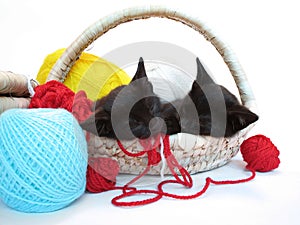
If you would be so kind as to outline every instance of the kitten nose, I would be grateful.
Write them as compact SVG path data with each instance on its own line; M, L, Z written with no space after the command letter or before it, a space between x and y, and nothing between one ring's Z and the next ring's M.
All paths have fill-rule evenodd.
M155 117L151 119L149 123L149 128L151 135L151 136L155 135L159 133L164 134L166 134L166 126L165 122L162 118L158 117Z

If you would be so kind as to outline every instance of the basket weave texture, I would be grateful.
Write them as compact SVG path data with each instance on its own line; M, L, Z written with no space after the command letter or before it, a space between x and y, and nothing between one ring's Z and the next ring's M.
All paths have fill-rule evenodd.
M176 134L170 136L170 147L172 153L180 165L184 167L190 174L207 171L221 166L225 164L238 153L240 146L246 136L247 131L241 131L236 136L229 138L215 138L207 136L200 136L183 133ZM103 137L100 137L90 134L90 138L88 142L89 157L109 157L118 161L120 168L120 173L129 174L141 174L147 166L148 161L147 156L133 158L127 155L120 149L115 140ZM136 154L142 147L136 139L131 141L122 141L123 146L129 151ZM162 173L165 174L172 174L168 167L164 167L161 161L159 164L150 168L148 174L157 175Z

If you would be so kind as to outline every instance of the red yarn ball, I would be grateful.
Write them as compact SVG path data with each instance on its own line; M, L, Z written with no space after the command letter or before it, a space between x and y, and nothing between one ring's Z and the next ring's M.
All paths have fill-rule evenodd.
M93 114L93 102L89 99L88 99L86 94L85 92L81 90L75 94L73 102L72 111L73 115L78 121L80 123L84 121L88 118Z
M92 193L99 193L105 191L112 190L115 188L116 180L116 176L118 175L119 171L119 167L118 162L110 158L104 158L100 157L94 158L90 157L89 160L86 177L87 181L86 182L86 190Z
M244 161L248 163L247 168L252 169L259 172L267 172L272 170L278 168L280 161L278 157L279 155L279 151L269 138L263 135L256 135L251 137L246 140L241 144L240 148Z
M72 112L72 109L73 101L75 93L63 84L57 81L53 80L50 81L42 85L37 86L34 90L35 90L35 93L31 100L29 107L30 108L63 108L69 111L70 112Z
M80 122L85 120L92 114L93 106L93 102L87 98L86 93L82 90L77 92L76 94L70 89L62 83L52 80L42 85L40 85L35 88L35 93L30 102L29 108L62 108L72 113L75 118Z

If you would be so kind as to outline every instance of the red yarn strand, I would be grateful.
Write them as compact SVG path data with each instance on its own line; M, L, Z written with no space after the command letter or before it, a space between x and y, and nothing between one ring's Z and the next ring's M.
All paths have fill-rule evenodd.
M166 197L183 200L195 199L203 195L208 189L211 184L220 185L233 184L237 184L247 182L255 178L255 170L249 167L246 168L251 172L251 176L247 178L238 180L216 181L209 177L206 180L205 184L201 190L194 194L190 195L180 195L168 193L163 190L163 186L167 184L180 184L188 188L191 188L193 183L192 179L190 175L178 162L172 153L171 153L169 141L169 136L165 136L163 141L164 147L164 155L170 170L175 179L176 180L166 180L159 183L156 190L133 190L128 192L126 185L124 187L122 194L112 199L112 204L119 206L139 206L149 204L160 200L163 196ZM152 197L145 200L135 201L121 201L122 199L130 197L136 195L140 194L153 194L157 196ZM179 176L175 171L176 167L179 171L182 178L181 180ZM149 170L150 166L148 163L147 169L142 173L142 176ZM135 182L129 182L131 184ZM132 180L136 181L137 179ZM138 179L141 177L140 175Z
M126 150L122 144L120 140L117 140L117 143L121 150L127 155L131 157L139 157L144 155L147 151L144 151L144 150L140 152L136 153L133 153Z
M136 177L130 181L125 185L124 184L123 191L124 192L126 192L130 186L131 185L140 179L149 172L150 168L149 164L144 171Z
M127 188L145 175L149 172L151 166L157 164L158 159L155 158L151 160L152 157L156 151L155 149L149 150L150 151L144 150L138 153L132 153L126 150L122 144L121 141L117 140L117 142L122 151L127 155L133 157L137 157L142 156L147 153L148 161L148 163L146 169L140 174L136 177L130 181L125 185L124 185L123 189L123 193L124 193L129 189Z
M111 202L116 206L140 206L145 205L156 202L156 201L160 200L163 196L162 194L155 190L133 190L135 191L126 192L120 195L113 198ZM143 200L126 202L118 201L121 199L133 196L140 194L153 194L157 196Z
M251 176L245 179L221 181L217 181L208 177L202 189L196 193L191 195L179 195L168 193L163 190L164 185L171 184L179 184L190 189L193 185L193 181L191 176L186 169L181 166L171 152L169 140L169 136L159 135L151 139L140 140L140 144L144 147L143 151L135 153L127 151L119 140L117 142L122 151L127 155L131 157L140 157L147 154L148 162L147 166L143 172L122 187L115 187L116 182L115 177L118 171L117 166L103 164L104 159L97 159L98 166L102 165L103 167L113 168L112 173L102 168L102 172L106 171L105 177L89 165L87 175L87 190L94 193L110 190L120 189L124 193L112 199L113 204L119 206L134 206L148 204L160 200L163 196L178 199L191 199L196 198L204 194L211 184L220 185L244 183L249 181L255 178L255 171L263 172L267 172L277 168L280 165L279 152L276 146L272 143L270 139L263 135L257 135L249 138L241 144L240 149L244 160L247 164L246 168L251 172ZM35 87L35 94L32 98L30 103L29 108L63 108L73 113L74 117L79 121L84 121L92 112L93 103L89 100L84 92L80 91L76 94L60 82L54 81L50 81L45 84ZM151 166L157 165L161 160L161 156L157 150L160 146L160 137L163 137L163 141L164 149L163 153L169 168L175 180L166 180L159 183L156 190L139 190L130 186L149 172ZM145 200L127 202L120 199L143 194L150 194L155 196ZM106 163L110 163L108 160Z
M169 136L165 136L164 140L163 138L164 150L164 155L165 157L170 170L171 170L172 175L174 176L178 183L179 183L187 187L192 187L193 183L192 179L190 175L187 170L184 169L178 162L172 153L170 147ZM183 180L183 181L181 180L175 171L174 168L177 168L182 176Z

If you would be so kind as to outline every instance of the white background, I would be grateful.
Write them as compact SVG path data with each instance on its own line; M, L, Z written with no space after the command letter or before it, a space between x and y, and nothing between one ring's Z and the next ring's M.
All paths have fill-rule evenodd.
M254 180L245 184L224 186L212 186L204 196L194 200L184 201L164 198L158 202L144 207L120 208L113 206L109 201L120 192L113 191L95 195L86 194L72 205L57 212L46 214L25 214L11 210L0 201L0 225L51 224L132 224L231 224L292 224L299 224L300 195L299 138L299 66L300 38L299 23L300 19L299 6L296 0L250 1L217 0L203 1L165 1L161 0L152 2L174 7L200 18L220 34L236 53L247 75L257 100L260 113L260 120L250 134L263 134L269 137L280 151L281 164L277 170L269 173L258 173ZM123 1L119 0L101 1L92 0L76 1L53 0L49 1L27 0L0 0L0 70L7 70L35 77L46 55L59 48L66 47L86 28L100 18L117 10L133 6L146 4L151 1ZM100 56L119 46L136 41L153 40L169 41L192 51L205 61L205 54L197 44L198 34L181 32L177 26L164 29L152 21L144 23L150 27L140 33L139 23L115 29L99 39L94 45L93 52ZM213 171L193 176L195 185L192 190L177 190L178 192L193 193L200 189L207 175L218 180L235 179L248 176L239 154L227 165ZM213 59L208 59L207 65L214 74L223 70L224 66Z

